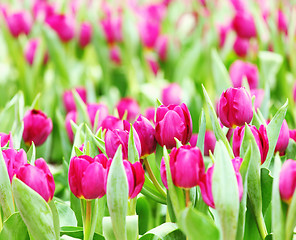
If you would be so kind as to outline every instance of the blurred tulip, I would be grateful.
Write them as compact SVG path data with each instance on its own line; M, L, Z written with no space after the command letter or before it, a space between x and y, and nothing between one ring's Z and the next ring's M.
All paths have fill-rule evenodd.
M26 152L22 149L21 149L18 151L14 149L10 148L2 150L2 154L5 162L10 180L11 183L12 181L13 176L17 173L20 167L26 164L27 164L27 157Z
M157 76L157 74L159 70L159 66L156 60L152 58L149 57L149 59L147 56L146 60L150 68L150 69L154 75L155 76Z
M288 147L289 141L289 129L286 121L284 118L284 120L281 127L278 139L276 145L275 149L275 153L277 152L284 153L287 147ZM269 121L268 122L269 124Z
M68 112L75 110L76 110L76 106L74 98L72 91L73 90L68 90L63 93L63 103L66 110ZM85 88L83 87L78 87L74 89L78 94L84 103L86 103L87 99L87 93Z
M241 57L245 57L247 55L249 48L249 41L248 39L244 39L237 36L233 46L233 49L238 56Z
M121 58L120 49L119 47L114 45L114 46L111 47L109 51L109 54L111 61L117 65L120 65L121 63Z
M234 17L232 22L232 26L234 30L240 38L244 38L249 39L253 37L256 37L257 33L256 32L256 28L254 20L252 15L249 13L245 11L237 11L235 17Z
M160 168L160 173L162 182L164 186L168 189L167 176L165 163L164 158L162 158Z
M91 41L92 37L92 28L91 24L87 22L82 22L84 23L81 23L79 35L79 44L81 48L83 48L87 46Z
M181 88L178 83L174 83L170 84L164 88L163 89L161 94L161 98L162 102L165 106L167 106L171 104L173 104L177 105L181 104L182 89Z
M175 137L184 145L188 143L191 137L192 133L192 121L191 116L187 107L183 102L180 106L176 105L172 105L166 106L162 105L157 108L156 117L156 128L155 126L156 134L156 139L158 143L162 146L166 145L167 149L171 149L176 146Z
M242 82L244 77L247 79L250 89L255 89L258 87L259 81L259 72L257 66L251 63L240 61L242 60L237 60L230 66L229 71L230 77L233 84L234 88L242 87Z
M0 145L1 143L1 147L5 147L9 142L9 146L8 146L9 148L13 148L13 139L10 131L9 134L7 134L0 132L1 141Z
M146 118L151 122L155 124L155 119L154 121L155 113L155 109L154 107L150 107L146 109L145 114Z
M69 184L71 192L78 198L83 199L94 199L103 197L106 194L105 185L107 170L107 166L108 158L103 154L99 154L94 158L89 157L91 156L83 155L78 157L74 156L70 161L69 171L68 176Z
M225 24L227 25L220 25L218 26L219 36L219 47L222 48L223 48L224 45L228 34L231 29L231 27L229 23Z
M296 81L293 86L293 98L295 104L296 102Z
M213 132L209 130L208 129L205 133L204 146L204 154L205 156L209 156L209 151L214 152L216 142L216 138ZM196 146L198 137L198 134L192 134L192 136L189 143L190 143L191 146Z
M44 159L40 158L35 161L35 166L28 164L26 164L20 167L16 175L16 177L38 193L43 197L46 202L47 202L51 201L54 195L55 188L55 184L54 179Z
M126 97L128 98L122 98L118 103L116 107L120 118L122 119L125 113L126 111L127 113L127 119L129 122L133 122L140 113L140 107L136 100L132 99L134 98L130 98Z
M124 124L122 120L117 118L113 116L107 116L103 121L101 125L102 129L105 130L113 130L117 129L120 130L124 130Z
M167 57L168 48L169 40L168 36L164 35L162 35L158 37L156 44L156 50L158 54L160 60L162 61L166 61Z
M281 199L288 204L290 204L296 187L296 163L294 160L290 159L289 159L285 161L280 172L279 183L279 188Z
M29 40L26 46L24 54L25 56L26 61L31 65L33 65L35 58L36 52L38 48L39 44L39 39L32 39L30 40ZM46 64L48 60L48 52L44 53L43 64Z
M294 140L296 143L296 129L292 129L294 130L289 130L289 138Z
M45 142L49 135L52 131L53 126L52 124L52 120L45 115L42 111L33 109L34 110L31 110L27 111L23 119L24 124L23 139L26 145L31 145L33 141L35 145L35 146L39 146L43 144Z
M252 97L255 96L255 100L254 105L255 109L256 109L260 108L264 98L264 90L262 89L251 89L251 95Z
M6 18L7 24L9 29L12 36L16 38L20 35L23 34L27 35L30 33L32 26L32 21L30 16L28 13L24 11L20 11L12 14L8 14Z
M160 25L159 23L148 20L143 20L145 21L140 22L139 27L139 31L141 40L143 45L147 48L153 48L156 44L156 42L160 33Z
M40 17L45 20L50 17L54 15L55 13L54 5L46 1L44 1L36 0L33 5L33 6L32 10L34 19L36 19Z
M278 10L277 15L277 26L279 31L285 33L287 36L288 32L288 28L286 16L284 14L281 10Z
M141 145L141 157L145 157L149 155L155 151L156 149L156 142L157 144L155 137L155 130L151 123L148 119L141 115L140 115L133 125L133 126L137 133L139 137Z
M109 16L102 20L101 19L101 23L105 36L106 40L109 45L113 45L116 42L121 42L122 40L122 22L121 18L112 18Z
M252 103L251 98L247 91L243 88L233 88L231 87L222 93L220 99L218 103L218 114L221 121L223 125L229 128L233 128L236 126L242 126L246 123L250 123L253 117Z
M75 124L77 120L77 112L75 111L71 111L67 113L65 121L65 126L67 133L68 136L71 143L73 143L74 139L74 134L72 129L71 120L72 120Z
M194 133L194 135L193 133L189 142L190 146L195 147L197 145L198 135L199 134Z
M87 109L88 115L90 119L91 125L94 126L95 122L95 118L98 111L98 121L97 125L99 129L100 128L103 122L108 115L108 109L106 105L101 103L88 103L87 105Z

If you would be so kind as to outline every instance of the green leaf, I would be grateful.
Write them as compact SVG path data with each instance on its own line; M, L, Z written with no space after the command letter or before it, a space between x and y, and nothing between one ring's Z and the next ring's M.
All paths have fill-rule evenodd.
M234 158L234 155L231 147L224 133L223 132L219 122L215 111L210 99L206 90L202 84L203 91L207 104L210 117L213 129L215 135L217 140L222 140L231 158Z
M148 200L145 196L141 195L139 195L137 199L136 210L137 215L138 213L139 219L139 234L143 235L146 232L150 229L151 229L153 219L152 212L152 207Z
M199 123L200 123L199 125L199 129L197 142L197 146L201 151L203 155L204 152L204 143L206 128L206 119L205 114L203 108L202 110Z
M60 232L60 227L59 214L56 206L54 201L50 201L48 204L50 208L52 213L54 229L56 238L56 240L59 240Z
M75 150L75 146L78 147L76 146L80 147L83 144L85 140L85 136L82 130L83 126L83 124L82 125L81 123L77 129L74 139L74 141L72 150L71 154L71 158L75 156L76 152Z
M261 168L261 175L260 173L261 178L261 182L262 198L262 210L264 217L267 210L270 205L272 196L272 192L273 178L271 175L271 171L270 170L265 168Z
M24 222L26 225L30 233L34 239L46 239L51 240L56 239L53 222L53 216L50 207L40 195L17 178L13 178L12 185L12 189L16 205Z
M89 142L90 152L89 156L94 157L99 154L100 154L99 150L98 149L96 140L95 139L94 141L95 137L90 128L85 124L85 130L86 128L85 135L86 140L85 138L86 143Z
M61 227L60 237L61 236L66 235L74 238L83 239L83 229L82 227L64 226L65 227ZM95 233L94 234L93 240L105 240L105 239L102 235ZM61 239L63 239L62 237Z
M134 139L134 132L135 130L133 126L131 124L130 128L128 144L128 159L131 163L135 163L135 162L139 161L139 154L136 147Z
M21 217L19 213L18 212L13 214L4 222L4 223L2 231L0 233L0 239L23 240L29 240L29 236L27 230L27 228Z
M286 221L286 225L285 232L286 239L291 239L293 235L296 224L296 193L295 190L289 207L288 210Z
M235 239L236 235L238 218L239 214L239 200L238 187L234 169L229 155L226 148L220 139L216 144L214 156L215 156L215 165L213 174L212 185L213 196L215 204L215 207L218 213L221 226L223 234L223 239Z
M279 109L270 122L267 126L267 134L269 142L269 148L267 156L265 161L262 165L262 167L268 168L270 164L271 159L274 154L274 152L279 135L281 127L287 111L288 105L288 99L285 104Z
M76 227L77 226L77 222L76 217L74 212L70 207L70 206L61 200L54 198L53 200L57 209L59 217L60 227L67 226L72 226Z
M35 161L36 157L36 151L34 142L32 140L32 144L27 153L27 158L29 163L33 165Z
M77 118L77 122L78 124L83 123L85 123L89 126L91 126L90 119L87 111L87 107L85 103L83 101L80 96L77 92L76 90L72 90L72 93L74 97L75 102L77 109L77 114L78 112Z
M93 140L95 141L96 145L102 152L104 154L107 156L105 148L105 144L104 140L98 137L93 135Z
M107 202L112 222L113 230L117 240L127 240L126 225L126 219L128 204L128 185L127 178L123 164L122 157L122 149L121 144L117 150L111 164L107 180ZM104 231L104 224L103 229Z

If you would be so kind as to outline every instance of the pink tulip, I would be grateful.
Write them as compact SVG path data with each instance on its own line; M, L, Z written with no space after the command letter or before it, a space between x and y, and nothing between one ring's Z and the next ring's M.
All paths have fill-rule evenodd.
M119 47L114 45L114 46L111 47L109 51L109 54L111 61L117 65L120 65L121 63L121 56L120 49Z
M162 35L158 37L156 44L156 50L158 54L160 60L162 61L166 61L167 57L168 49L169 40L168 36L164 35Z
M289 159L285 161L280 172L279 183L279 188L281 199L285 202L289 204L290 204L296 187L296 163L294 160L290 159Z
M143 21L139 24L139 31L141 40L143 45L147 48L153 48L156 44L157 39L160 33L160 25L159 23L147 20Z
M41 15L42 19L46 19L54 15L55 13L55 11L54 6L49 3L45 1L36 0L34 4L32 10L34 19L36 19L40 17Z
M257 33L256 32L256 28L254 20L252 15L246 11L237 11L235 16L233 19L232 23L232 27L239 37L249 39L253 37L256 37Z
M276 144L275 151L276 152L284 153L287 147L288 147L289 141L289 129L286 121L284 118L284 120L281 127L278 139ZM269 121L268 122L269 124Z
M91 41L92 37L92 28L91 24L87 22L83 22L80 27L79 38L79 44L81 48L83 48L87 46Z
M26 46L24 54L25 56L26 61L30 64L28 65L33 65L35 58L36 52L38 48L39 44L39 39L33 39L29 40ZM48 60L48 52L44 53L43 64L46 64Z
M132 98L122 98L118 103L116 107L120 118L122 119L126 111L127 113L127 120L130 122L134 121L136 118L140 113L140 107L136 100L135 100Z
M288 28L286 16L284 14L281 10L278 10L277 21L277 26L279 31L285 33L287 36L288 32Z
M7 15L6 20L8 27L12 36L16 38L20 35L23 34L27 35L30 33L32 26L32 21L30 15L26 12L22 11Z
M72 91L73 90L68 90L63 93L63 103L66 110L68 112L75 110L76 110L76 106L74 98ZM86 103L87 99L87 93L85 88L83 87L79 87L75 88L75 90L78 94L84 103Z
M65 126L67 133L68 136L71 143L73 143L74 139L74 134L72 129L71 120L75 123L77 122L77 112L75 111L71 111L67 113L65 121Z
M150 107L146 109L145 114L146 118L151 122L155 124L155 119L154 121L155 113L155 109L154 107Z
M264 90L262 89L251 89L251 93L252 97L255 96L255 100L254 104L255 108L256 109L260 108L264 98Z
M160 168L160 173L162 182L164 186L168 189L167 176L165 163L164 158L162 158Z
M108 115L108 109L106 105L101 103L88 103L87 105L87 109L88 115L90 119L91 125L94 126L95 122L95 118L98 111L98 120L97 124L98 128L101 127L102 123Z
M1 143L1 147L5 147L9 142L9 146L7 147L12 148L13 148L13 141L12 136L10 131L9 134L7 134L0 132L1 141L0 145Z
M177 105L181 104L181 103L182 90L178 83L174 83L170 84L162 90L161 97L162 103L166 106L173 104Z
M150 68L150 69L154 75L155 76L157 76L158 70L159 72L159 67L158 62L154 59L150 57L148 58L147 56L146 60Z
M106 40L109 45L113 45L116 42L121 42L122 40L122 22L121 18L111 18L111 16L109 16L102 20L101 19L101 23L105 36Z
M296 143L296 129L292 129L294 130L289 130L289 138L294 140Z
M245 57L247 55L249 48L249 41L248 39L244 39L239 37L237 37L234 43L233 48L233 49L238 56L241 57Z
M113 116L107 116L103 121L101 125L102 129L105 130L113 130L117 129L120 130L124 130L124 122L120 119L117 118Z

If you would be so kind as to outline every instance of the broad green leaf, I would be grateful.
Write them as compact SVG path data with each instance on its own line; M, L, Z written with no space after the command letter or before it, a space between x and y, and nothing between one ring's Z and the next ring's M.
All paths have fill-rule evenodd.
M166 203L166 199L165 198L156 188L146 173L145 175L145 181L143 187L141 191L142 194L152 199L157 202L164 204Z
M93 133L92 133L90 128L85 124L85 130L86 128L85 135L86 140L85 138L86 143L88 142L89 144L90 152L89 156L94 157L99 154L101 153L99 151L96 143L98 143L93 139L95 138Z
M77 222L75 214L68 204L67 204L61 200L54 198L53 200L57 209L59 217L60 227L67 226L72 226L76 227L77 226Z
M36 157L36 151L34 142L32 142L32 144L28 151L27 152L27 158L29 163L33 165L34 165L34 164Z
M99 137L93 135L93 140L95 141L96 145L102 152L103 153L107 156L105 148L105 143L103 139Z
M128 204L128 185L127 178L123 164L122 157L122 149L121 144L117 150L111 164L107 180L107 189L106 193L107 197L107 202L112 222L113 230L117 240L127 240L126 225L126 219ZM104 230L104 224L103 227Z
M133 126L131 124L130 128L128 144L128 159L131 163L135 163L135 162L139 161L139 154L136 147L134 137L134 132L135 130Z
M220 139L216 144L214 153L215 159L215 165L213 174L212 185L213 199L214 197L215 207L218 213L223 235L223 239L235 239L236 235L238 218L239 214L239 200L238 187L234 169L232 165L231 159L228 153L226 148Z
M287 148L285 152L286 153L287 159L296 159L296 142L294 140L290 139L289 138L289 143Z
M105 212L106 207L107 203L107 200L106 195L104 196L96 201L96 202L98 209L97 220L96 224L95 231L96 232L100 234L104 234L103 233L102 223Z
M272 193L273 177L271 176L271 172L270 170L265 168L261 168L261 172L260 177L261 175L261 181L262 199L262 210L264 217L267 210L270 205L272 197Z
M53 200L48 203L48 204L51 210L52 214L54 228L56 239L57 240L59 240L60 232L60 225L59 214L56 206L54 201Z
M83 229L82 227L64 226L65 227L61 227L61 230L60 235L62 240L63 238L62 236L64 235L79 239L83 239ZM94 240L105 240L105 239L102 235L95 233L93 239ZM65 240L68 239L70 238L65 238Z
M137 199L136 212L138 214L139 218L139 234L142 235L150 229L152 228L153 217L152 214L152 206L149 201L145 196L141 195L139 195Z
M17 178L13 178L12 185L12 189L16 205L24 222L33 238L36 239L52 240L57 238L55 234L53 222L53 216L50 207L40 195Z
M80 124L77 130L75 135L74 140L73 146L71 154L71 158L74 157L76 152L75 151L75 146L78 147L79 147L83 144L85 140L85 136L82 130L83 126L83 124Z
M200 120L198 136L197 142L197 146L201 151L203 155L204 153L204 143L206 128L206 119L205 114L203 109L202 108L201 117L200 115Z

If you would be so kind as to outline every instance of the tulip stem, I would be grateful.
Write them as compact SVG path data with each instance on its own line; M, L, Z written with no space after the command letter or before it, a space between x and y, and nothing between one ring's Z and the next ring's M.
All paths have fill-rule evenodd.
M88 240L90 239L91 223L91 202L90 200L86 200L86 212L84 226L84 240Z
M262 213L261 212L260 216L257 217L257 223L258 229L260 233L261 238L264 239L266 239L264 238L268 235L266 227Z
M2 222L2 213L1 212L2 210L0 206L0 233L3 227Z
M186 207L188 207L190 203L190 189L185 189L186 203Z
M144 158L143 161L146 169L151 180L158 191L165 197L166 197L166 194L163 189L160 185L153 173L153 172L147 159L148 158Z
M129 207L128 211L128 215L136 215L136 207L137 197L136 197L132 199L129 199L129 203L128 206L129 204L128 208Z

